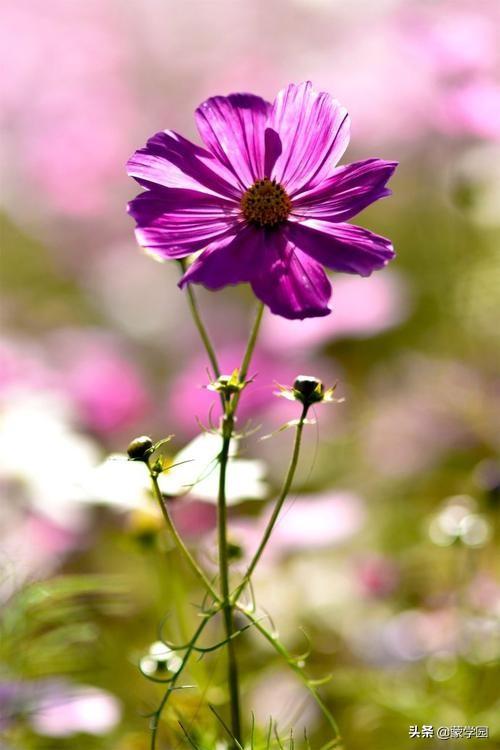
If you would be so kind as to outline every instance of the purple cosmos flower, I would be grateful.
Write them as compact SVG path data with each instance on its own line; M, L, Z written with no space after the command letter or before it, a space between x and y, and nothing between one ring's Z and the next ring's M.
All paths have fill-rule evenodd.
M273 105L252 94L235 94L210 98L195 111L198 128L207 149L200 148L170 130L158 133L128 161L128 173L148 190L129 203L129 211L137 223L136 235L140 245L161 257L178 259L202 250L179 283L199 283L212 290L244 282L250 283L256 296L269 306L272 312L293 319L328 315L331 286L322 266L338 271L367 276L395 257L391 242L365 229L345 222L370 204L391 192L385 186L397 163L373 159L336 167L349 142L349 118L345 109L327 93L316 92L309 82L298 85L292 84L278 94Z

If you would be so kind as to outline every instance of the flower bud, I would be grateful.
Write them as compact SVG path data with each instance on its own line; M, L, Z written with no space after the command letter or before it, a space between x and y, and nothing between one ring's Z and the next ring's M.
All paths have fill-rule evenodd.
M127 453L130 459L145 461L153 446L153 442L149 436L140 436L131 441L127 449Z
M236 370L230 375L221 375L212 383L208 387L209 389L223 394L227 398L240 391L245 387L246 383L240 381L239 378L238 370Z
M320 402L323 400L325 392L323 383L317 378L313 376L299 375L296 379L293 385L293 389L295 393L296 398L301 401L304 405L309 405Z
M244 554L244 550L241 545L229 539L227 547L228 556L231 561L236 561L242 559Z
M234 393L239 392L240 388L239 384L233 376L227 375L222 375L218 377L217 383L221 385L221 389L226 391L230 393Z

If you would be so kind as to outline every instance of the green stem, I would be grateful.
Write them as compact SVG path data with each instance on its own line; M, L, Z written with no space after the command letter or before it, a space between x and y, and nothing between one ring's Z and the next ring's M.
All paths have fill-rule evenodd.
M248 373L248 371L260 328L264 310L264 303L259 303L255 319L249 338L246 350L244 355L239 374L240 383L244 381Z
M233 635L234 631L233 604L230 594L229 565L227 530L227 513L226 480L231 440L233 436L236 413L241 391L239 391L231 398L223 399L224 413L222 423L222 448L219 457L220 466L218 500L218 528L219 574L226 639L228 639L228 684L230 697L231 729L234 740L234 750L241 746L242 741L238 668ZM259 303L256 315L239 372L239 380L241 384L245 381L255 347L263 315L264 305Z
M151 750L155 750L159 723L163 712L170 697L176 686L177 681L181 675L194 649L197 642L206 626L215 613L206 615L195 632L189 644L188 645L180 666L178 670L171 680L169 686L164 695L156 712L154 713L151 728Z
M208 332L201 318L196 298L191 284L187 284L186 288L189 305L194 322L198 330L214 372L215 379L217 379L221 374L216 354L211 342ZM184 272L188 266L184 258L179 261Z
M176 546L188 563L195 575L211 595L216 603L220 603L220 598L209 580L189 551L179 534L173 522L168 509L161 492L158 482L158 478L156 474L150 470L150 474L155 495L168 528L174 539Z
M233 608L230 597L229 566L227 531L227 520L226 479L230 445L234 424L232 410L228 406L228 410L223 419L223 446L219 457L220 465L218 502L218 534L219 568L221 595L228 654L228 683L230 698L231 722L231 729L235 741L234 750L242 744L238 668L233 635L234 631Z
M301 445L303 430L309 406L304 404L301 416L297 425L292 455L286 476L280 493L258 548L253 557L240 584L231 598L234 604L249 580L261 557L266 547L279 516L284 503L290 490L295 474L298 463Z
M312 681L307 678L302 668L278 639L274 633L270 633L250 611L237 603L236 607L252 624L288 664L290 668L294 671L312 696L334 733L335 745L336 747L341 739L338 726L334 718L322 699L318 691ZM331 743L328 743L328 747L332 747Z
M235 750L241 745L241 726L238 670L234 642L233 604L230 596L229 563L227 529L226 475L231 441L233 435L235 418L240 396L239 391L230 399L221 394L223 408L222 435L222 448L219 457L220 467L218 501L218 529L219 573L221 592L220 598L216 593L208 580L188 551L175 529L160 492L156 478L152 477L155 490L164 516L177 544L197 576L201 580L217 602L222 605L228 653L228 682L230 697L232 731L235 742ZM193 319L202 339L216 378L221 374L216 355L207 331L201 319L195 296L191 285L187 285L188 300ZM245 381L255 347L264 311L264 305L260 302L239 372L240 384ZM187 267L183 258L180 262L183 270Z

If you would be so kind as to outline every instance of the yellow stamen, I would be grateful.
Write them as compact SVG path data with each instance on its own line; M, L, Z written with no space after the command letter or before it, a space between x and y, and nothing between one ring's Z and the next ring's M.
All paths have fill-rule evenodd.
M248 222L261 227L274 227L287 219L292 207L291 200L282 186L277 182L266 177L255 182L244 194L241 200L241 207L243 215Z

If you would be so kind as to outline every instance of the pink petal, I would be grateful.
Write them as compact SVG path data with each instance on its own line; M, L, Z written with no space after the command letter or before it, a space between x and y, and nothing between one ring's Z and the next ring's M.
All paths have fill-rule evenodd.
M258 276L252 279L252 288L257 297L270 307L271 312L290 319L313 317L327 315L331 312L328 304L331 294L331 286L325 273L319 263L307 255L281 235L274 233L267 235L263 233L262 238L266 246L266 261Z
M187 283L200 283L212 290L216 290L226 286L250 281L256 275L256 268L260 268L265 260L264 256L263 231L244 225L237 233L216 241L206 248L190 267L181 280L179 284L181 288Z
M264 177L265 127L271 105L259 97L249 94L232 94L227 97L218 96L209 99L200 105L196 112L197 125L201 136L209 151L229 170L235 175L242 188L246 189L258 179Z
M309 81L298 85L292 84L278 93L271 112L268 125L278 134L282 145L282 153L276 160L272 175L279 182L293 195L300 189L310 189L332 174L333 170L347 147L349 140L349 118L346 109L342 106L327 93L315 91Z
M130 158L127 164L127 173L145 187L154 187L159 185L163 187L189 189L238 199L241 191L237 188L233 174L224 168L222 164L205 150L172 131L161 131L149 139L145 147L135 152Z
M332 176L319 184L314 188L300 194L293 199L293 215L302 218L314 218L338 222L350 219L369 205L380 198L390 195L391 191L384 187L396 168L398 162L391 162L378 159L369 159L350 164L337 168Z
M173 258L183 257L203 248L215 239L225 236L229 232L234 232L239 213L237 208L230 200L193 190L167 189L156 188L142 193L129 203L128 210L137 222L136 235L138 243L143 247L164 257Z
M303 222L288 222L286 229L286 233L290 240L295 243L306 253L323 265L335 271L358 274L362 276L368 276L374 271L386 265L395 255L392 245L389 240L358 226L342 223L335 223L311 219Z

